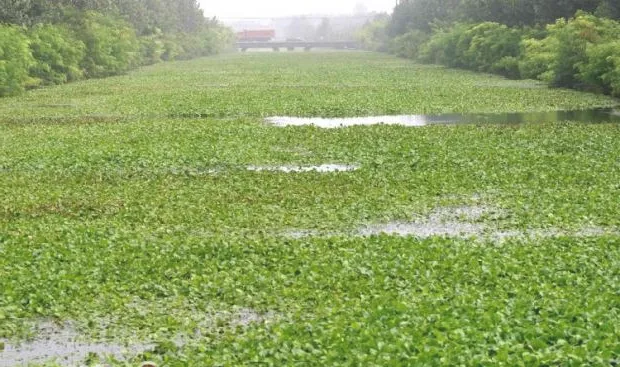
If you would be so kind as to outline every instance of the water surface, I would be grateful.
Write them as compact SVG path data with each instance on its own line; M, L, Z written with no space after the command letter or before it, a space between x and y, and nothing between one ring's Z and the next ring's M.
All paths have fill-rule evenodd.
M533 123L548 123L568 121L584 123L620 123L620 109L592 109L590 110L539 112L505 113L448 114L430 115L395 115L341 118L314 118L281 116L266 118L267 122L276 126L299 126L312 125L322 128L336 128L352 126L362 126L383 124L416 127L431 125L452 124L510 124Z
M344 172L355 171L361 167L354 165L332 164L323 164L325 165L307 166L297 166L293 165L283 166L248 166L246 170L259 172L262 171L292 173L315 172L321 173Z
M103 342L90 342L80 340L82 336L68 324L60 326L50 322L46 322L38 326L38 334L34 340L16 346L6 341L0 340L5 344L4 349L0 351L0 367L29 366L33 364L44 364L52 360L56 360L63 366L81 366L87 357L92 354L111 356L122 361L127 356L132 356L153 349L156 344L145 344L122 345L117 343Z

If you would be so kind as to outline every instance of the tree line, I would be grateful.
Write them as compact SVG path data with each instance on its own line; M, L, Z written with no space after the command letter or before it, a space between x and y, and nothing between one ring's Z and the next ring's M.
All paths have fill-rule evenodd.
M366 48L379 51L385 51L421 62L441 64L452 67L499 74L516 79L535 79L543 81L554 87L566 87L620 96L620 3L616 0L408 0L397 5L392 16L383 16L366 25L360 37Z
M0 22L8 24L33 25L39 23L54 23L66 21L64 15L67 9L71 9L82 12L93 11L108 15L115 15L130 23L139 35L149 34L158 29L164 32L194 32L204 25L205 19L196 0L0 0Z
M42 85L57 84L85 78L102 77L123 73L137 66L178 59L184 59L215 54L234 41L232 32L214 19L206 19L196 0L0 0L0 96L20 93L25 89Z
M553 23L560 18L569 18L574 16L579 10L604 17L620 19L620 2L616 0L403 0L395 9L387 32L392 36L401 35L413 29L429 32L433 27L458 22L478 23L483 22L494 22L510 26L538 26Z

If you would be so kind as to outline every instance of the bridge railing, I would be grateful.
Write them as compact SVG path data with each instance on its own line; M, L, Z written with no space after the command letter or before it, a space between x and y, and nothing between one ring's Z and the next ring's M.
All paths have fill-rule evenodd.
M327 41L307 42L295 41L297 42L285 41L271 41L267 42L236 42L235 47L244 51L248 49L271 49L278 50L281 48L285 48L291 50L298 48L302 48L308 50L315 48L353 49L359 49L359 43L354 41Z

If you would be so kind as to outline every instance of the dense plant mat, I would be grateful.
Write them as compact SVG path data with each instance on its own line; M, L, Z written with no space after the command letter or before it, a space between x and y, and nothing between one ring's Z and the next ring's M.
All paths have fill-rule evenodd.
M49 122L62 122L63 118L76 122L76 116L88 122L92 120L113 121L123 118L131 120L140 117L220 118L263 117L278 115L334 117L397 114L433 114L451 112L504 112L578 110L617 105L619 101L608 97L561 89L549 89L541 83L533 81L514 81L490 75L417 64L385 55L361 52L295 53L282 56L269 54L227 54L212 58L161 64L141 69L124 76L79 82L60 87L37 90L20 97L0 99L0 121Z
M491 76L418 65L382 55L364 53L236 54L149 67L124 77L75 83L0 100L0 361L20 342L33 343L52 327L60 341L68 334L81 338L85 364L107 358L110 365L135 365L148 359L159 365L394 365L614 365L619 357L620 179L620 126L561 123L408 127L394 126L361 126L338 129L269 126L261 116L288 114L302 116L437 112L519 111L612 106L616 100L572 91L547 89L532 82L513 82ZM387 223L429 223L439 213L454 213L457 223L469 223L482 231L456 235L407 236L363 233L360 229ZM247 167L316 166L330 164L348 165L356 169L340 171L253 169ZM36 360L39 365L63 365L63 361ZM115 116L113 120L94 120L97 115ZM125 344L127 355L117 352Z

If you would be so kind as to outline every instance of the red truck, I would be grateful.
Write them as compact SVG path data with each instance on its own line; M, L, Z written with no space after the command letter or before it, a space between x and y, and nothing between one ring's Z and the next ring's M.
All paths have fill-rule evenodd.
M271 29L265 29L263 30L246 30L236 33L237 40L241 42L266 42L270 41L274 38L276 34L275 30Z

